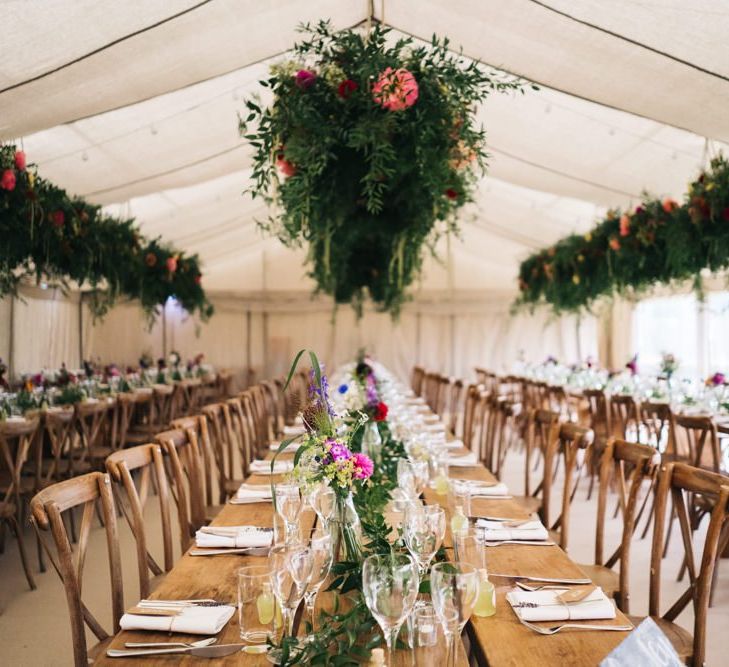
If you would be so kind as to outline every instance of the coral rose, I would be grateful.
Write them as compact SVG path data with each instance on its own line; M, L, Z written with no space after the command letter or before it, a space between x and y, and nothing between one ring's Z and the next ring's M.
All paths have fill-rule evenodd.
M670 198L665 198L662 203L662 207L665 213L670 213L672 212L679 207L676 201Z
M289 177L294 176L297 170L296 166L292 163L284 158L283 156L279 156L276 160L276 165L279 170L284 176Z
M621 247L619 239L616 237L611 237L609 241L609 245L612 250L616 251L620 250Z
M389 111L399 111L404 110L414 105L418 98L418 84L413 74L406 69L402 68L395 70L388 66L380 75L372 90L374 101Z
M26 154L22 151L17 151L14 156L14 162L15 166L18 170L23 171L26 169Z
M337 93L340 98L344 99L348 99L354 91L355 92L358 88L358 84L354 81L350 79L346 79L340 83L337 89Z
M166 268L169 273L175 273L178 265L178 261L176 257L172 256L167 258L166 263Z
M631 221L627 214L623 214L620 219L620 232L619 230L620 236L624 237L629 235L630 231L630 227Z
M16 178L14 170L9 169L4 170L0 179L0 188L10 191L14 191L16 184Z

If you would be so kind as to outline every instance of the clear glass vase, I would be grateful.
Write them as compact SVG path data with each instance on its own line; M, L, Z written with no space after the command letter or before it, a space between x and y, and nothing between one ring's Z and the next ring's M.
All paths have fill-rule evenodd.
M364 426L364 431L362 439L362 452L366 454L374 462L379 462L381 453L382 441L376 421L368 421Z
M346 561L359 562L362 558L362 532L360 520L354 504L352 494L342 495L337 494L334 513L331 523L333 542L333 550L335 561L339 562Z

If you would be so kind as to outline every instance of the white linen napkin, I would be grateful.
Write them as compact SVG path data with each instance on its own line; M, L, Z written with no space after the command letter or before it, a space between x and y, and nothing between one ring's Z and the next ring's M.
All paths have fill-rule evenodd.
M469 484L471 492L471 497L474 498L494 496L504 496L509 495L509 490L506 484L499 482L493 485L488 485L474 481Z
M482 528L484 539L488 541L522 540L533 541L546 541L549 537L546 529L539 520L530 521L518 527L505 527L503 522L491 521L484 519L478 519L476 523L477 527Z
M462 455L450 455L448 459L448 465L451 467L466 467L478 465L478 458L475 452L469 452L468 454Z
M559 601L556 597L565 591L561 590L546 590L533 592L516 590L510 592L505 596L516 614L526 621L551 621L614 619L616 615L615 605L604 593L600 588L597 588L581 602L565 604Z
M277 474L281 474L291 472L293 469L293 461L275 461L273 473L271 471L271 462L258 460L252 462L249 467L250 472L254 474L264 475Z
M450 450L459 449L464 447L465 446L462 440L460 439L453 439L453 440L446 442L446 448Z
M270 451L277 452L280 446L282 441L277 441L270 443L269 448ZM292 448L298 448L302 444L298 441L292 442L288 444L284 451L288 451ZM283 438L286 439L288 438Z
M270 484L251 484L243 483L236 493L236 498L242 500L252 500L256 499L265 500L272 500L272 492Z
M124 613L120 621L121 630L147 630L161 632L175 632L187 634L212 635L219 633L234 614L236 607L227 605L205 607L203 606L186 605L182 603L180 607L181 613L175 616L148 616ZM143 600L137 606L141 607L146 606L154 608L156 604L160 606L168 607L167 601Z
M294 437L303 434L305 430L303 425L293 425L291 426L285 425L283 431L283 435L286 437Z
M220 527L204 526L196 532L196 546L203 548L228 548L267 547L271 545L273 536L273 530L251 526L232 526Z

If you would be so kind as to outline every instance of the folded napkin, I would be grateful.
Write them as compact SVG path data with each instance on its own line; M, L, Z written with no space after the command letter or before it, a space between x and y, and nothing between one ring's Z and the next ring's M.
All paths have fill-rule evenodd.
M283 429L283 433L284 437L293 437L298 436L304 433L305 429L304 429L303 425L293 425L291 426L285 425Z
M566 604L558 600L557 596L563 593L563 590L546 590L533 592L517 590L512 591L507 594L506 599L511 605L515 613L525 621L552 621L613 619L617 616L614 604L600 588L596 588L593 592L580 602Z
M495 496L502 496L509 495L508 487L504 483L500 482L493 485L488 485L474 481L469 484L472 498Z
M278 441L270 443L269 448L270 451L277 452L280 446L282 441ZM290 442L287 446L284 451L288 451L291 447L298 448L301 442ZM288 438L283 438L286 439Z
M478 460L477 456L475 452L469 452L468 454L462 455L450 455L448 459L448 465L451 467L466 467L478 465Z
M196 532L196 546L203 548L244 548L267 547L271 545L273 534L272 529L249 526L242 526L218 527L204 526Z
M478 519L476 525L483 530L483 537L487 541L525 540L530 541L546 541L548 538L548 533L546 529L539 520L534 520L517 527L505 527L503 522L491 521L484 519Z
M446 429L445 425L440 422L436 423L429 424L427 423L423 425L423 430L426 432L433 433L444 432Z
M447 449L459 449L465 446L461 439L454 439L445 443L447 444L445 445Z
M272 493L270 484L251 484L243 483L236 493L236 498L242 500L251 500L255 499L266 500L272 500Z
M274 465L273 474L271 471L271 461L263 461L257 460L252 462L249 467L250 472L254 474L264 475L277 474L281 474L291 472L293 469L293 461L276 461Z
M213 635L220 632L233 615L236 608L228 605L214 606L197 606L182 602L179 607L180 613L175 616L149 616L125 613L120 620L120 626L122 630L147 630L161 632L174 632L186 634ZM169 604L169 601L143 600L137 606L155 608L160 607L178 609L173 605Z

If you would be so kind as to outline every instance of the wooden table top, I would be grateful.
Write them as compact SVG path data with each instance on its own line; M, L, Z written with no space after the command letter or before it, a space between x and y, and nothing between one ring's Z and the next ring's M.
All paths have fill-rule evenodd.
M576 631L549 636L538 635L521 625L505 599L505 593L513 587L512 580L495 578L493 574L506 574L572 578L586 576L558 546L534 546L504 545L487 551L489 575L497 590L497 610L494 616L487 618L472 617L468 633L477 653L481 653L490 665L497 667L543 665L577 666L596 665L628 635L623 632ZM195 557L185 554L150 597L154 599L184 599L211 598L235 602L237 598L236 571L243 565L264 563L266 558L237 555ZM175 655L171 661L169 656L124 659L99 656L94 664L120 667L142 664L157 665L205 663L212 666L242 664L253 667L270 664L264 655L255 656L240 653L214 660ZM273 514L271 502L243 505L226 505L211 525L219 526L252 524L272 528ZM446 665L446 651L442 635L439 631L439 645L433 648L395 652L393 666ZM522 518L529 516L516 499L478 499L473 501L472 514ZM194 641L198 636L140 631L121 631L107 648L124 649L124 642ZM493 480L493 475L482 466L452 468L451 477ZM240 642L237 612L217 637L220 644ZM447 499L429 488L425 493L425 502L442 504L447 509ZM262 484L271 481L269 476L251 475L249 483ZM604 624L628 623L620 611L614 621L595 621ZM468 665L461 647L459 665ZM125 606L130 607L133 601L128 594ZM444 544L450 546L450 528Z

